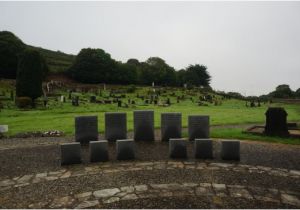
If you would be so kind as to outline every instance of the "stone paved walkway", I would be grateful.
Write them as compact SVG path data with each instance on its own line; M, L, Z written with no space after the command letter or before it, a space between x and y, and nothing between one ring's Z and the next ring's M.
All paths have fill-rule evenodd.
M159 202L166 198L176 200L177 198L198 199L205 197L206 201L193 204L199 207L206 202L212 208L222 208L228 200L240 199L247 204L252 202L257 207L291 208L300 207L300 171L261 166L245 165L237 163L223 163L215 162L211 163L192 161L145 161L141 162L101 163L85 165L80 164L61 168L61 170L26 175L4 179L0 179L0 208L7 208L120 208L124 206L131 207L131 203L135 201L135 207L145 208L157 198ZM139 207L137 201L151 199ZM161 208L168 208L168 204L162 204ZM232 177L228 179L224 179L223 175ZM235 208L234 204L230 204L229 208ZM270 180L273 185L265 181ZM242 180L237 178L244 176ZM165 175L166 179L160 178Z

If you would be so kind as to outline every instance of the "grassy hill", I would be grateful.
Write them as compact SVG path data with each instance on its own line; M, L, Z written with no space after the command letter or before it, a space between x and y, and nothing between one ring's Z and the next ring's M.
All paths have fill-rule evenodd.
M28 45L29 48L35 49L39 51L45 58L49 67L50 72L53 73L62 73L64 72L70 67L76 56L74 55L67 54L59 51L54 51L46 49L39 47L30 46Z

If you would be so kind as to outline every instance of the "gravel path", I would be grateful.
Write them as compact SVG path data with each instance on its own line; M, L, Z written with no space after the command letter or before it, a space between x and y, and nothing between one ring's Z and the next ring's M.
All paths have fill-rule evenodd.
M1 166L0 177L7 176L16 176L30 173L56 170L60 168L60 150L58 144L41 146L43 145L32 146L24 148L17 148L0 150L0 160ZM248 141L241 141L241 158L240 163L246 164L267 166L281 168L293 169L300 170L300 146L285 145L279 144L264 143ZM154 142L148 143L140 142L136 142L136 161L163 160L168 160L168 143L164 142ZM222 162L220 155L220 140L214 140L214 161ZM115 148L115 144L111 143L109 146L109 153L110 161L114 162L118 162L116 159ZM88 155L88 147L82 147L83 164L89 164ZM188 160L193 160L193 142L188 142Z
M222 161L220 157L220 140L214 140L214 160L194 160L193 155L193 142L188 142L188 158L184 160L170 160L168 156L168 143L159 141L153 142L136 142L136 161L116 161L115 143L109 143L109 161L105 163L88 163L88 146L82 146L82 164L61 167L59 142L73 142L73 137L61 138L6 139L0 143L0 208L137 208L300 208L300 146L246 141L241 141L241 158L240 162L232 161ZM146 189L142 192L136 189Z

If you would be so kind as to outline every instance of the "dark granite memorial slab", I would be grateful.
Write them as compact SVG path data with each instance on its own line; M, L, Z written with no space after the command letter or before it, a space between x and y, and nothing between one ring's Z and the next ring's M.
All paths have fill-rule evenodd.
M196 139L197 138L201 138L205 139L209 138L209 116L193 115L189 116L188 117L188 130L189 140L192 141Z
M183 139L170 139L169 142L169 156L172 158L186 158L187 156L187 141Z
M195 158L208 159L212 159L213 157L213 147L212 140L210 139L195 139L194 145L195 157Z
M270 135L287 136L289 135L287 121L287 112L283 109L285 108L277 107L269 107L266 113L265 112L266 117L265 134Z
M80 163L81 163L81 150L80 143L78 142L74 142L72 143L66 143L60 144L61 152L61 165L75 164Z
M127 160L134 159L135 157L135 145L133 139L126 139L122 140L118 140L116 141L117 159L120 160Z
M127 128L126 113L105 113L105 138L109 141L115 141L118 139L126 139L127 137Z
M98 120L97 116L78 116L80 117L75 117L75 138L76 142L84 143L88 143L90 141L94 141L98 140Z
M90 161L92 162L107 161L109 159L108 148L108 141L106 140L102 140L98 141L92 141L89 143Z
M182 125L181 113L162 113L161 116L161 137L162 141L169 141L170 138L181 138L181 131Z
M224 140L223 142L222 140L221 153L221 158L225 160L240 160L240 141L236 141Z
M134 139L135 141L139 140L144 141L154 141L154 111L134 111Z

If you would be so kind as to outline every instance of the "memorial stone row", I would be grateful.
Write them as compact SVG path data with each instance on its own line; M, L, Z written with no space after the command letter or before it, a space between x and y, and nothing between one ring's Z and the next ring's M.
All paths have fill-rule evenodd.
M133 111L134 121L134 141L155 141L154 130L154 111ZM118 139L127 139L127 117L126 113L105 113L105 139L109 141L115 141ZM85 143L98 140L98 121L97 116L80 116L75 118L75 138L76 142ZM162 141L168 141L172 138L181 138L182 134L182 117L181 113L161 113L161 137ZM209 138L209 116L193 115L188 116L188 126L189 140L193 141L197 138Z
M142 111L134 111L134 139L127 139L127 117L126 113L105 113L105 140L98 141L98 120L97 116L81 116L75 118L75 142L71 143L61 144L61 164L81 163L81 149L80 144L85 144L89 143L90 162L104 161L108 161L108 142L116 142L117 159L122 160L135 159L135 148L134 141L155 141L154 128L154 111ZM169 141L169 156L172 158L187 158L187 140L181 139L182 117L181 113L161 113L161 137L162 141ZM213 158L213 146L212 141L209 137L209 116L192 115L188 117L188 126L189 140L194 141L194 154L195 158L202 158L206 159ZM239 141L222 141L222 146L221 155L222 159L240 160L240 145Z
M72 164L81 163L81 147L79 142L74 142L72 143L65 143L61 144L61 164L64 165ZM91 141L89 145L89 153L91 162L96 162L105 161L109 160L108 144L108 140L102 140L98 141ZM135 144L133 139L122 139L116 141L116 146L117 160L128 160L135 159ZM194 144L194 157L198 159L213 159L213 144L211 139L195 139ZM221 158L224 160L240 160L240 141L231 141L223 140L221 148ZM188 157L187 150L187 141L184 139L170 139L169 144L169 158L179 158L183 159Z

